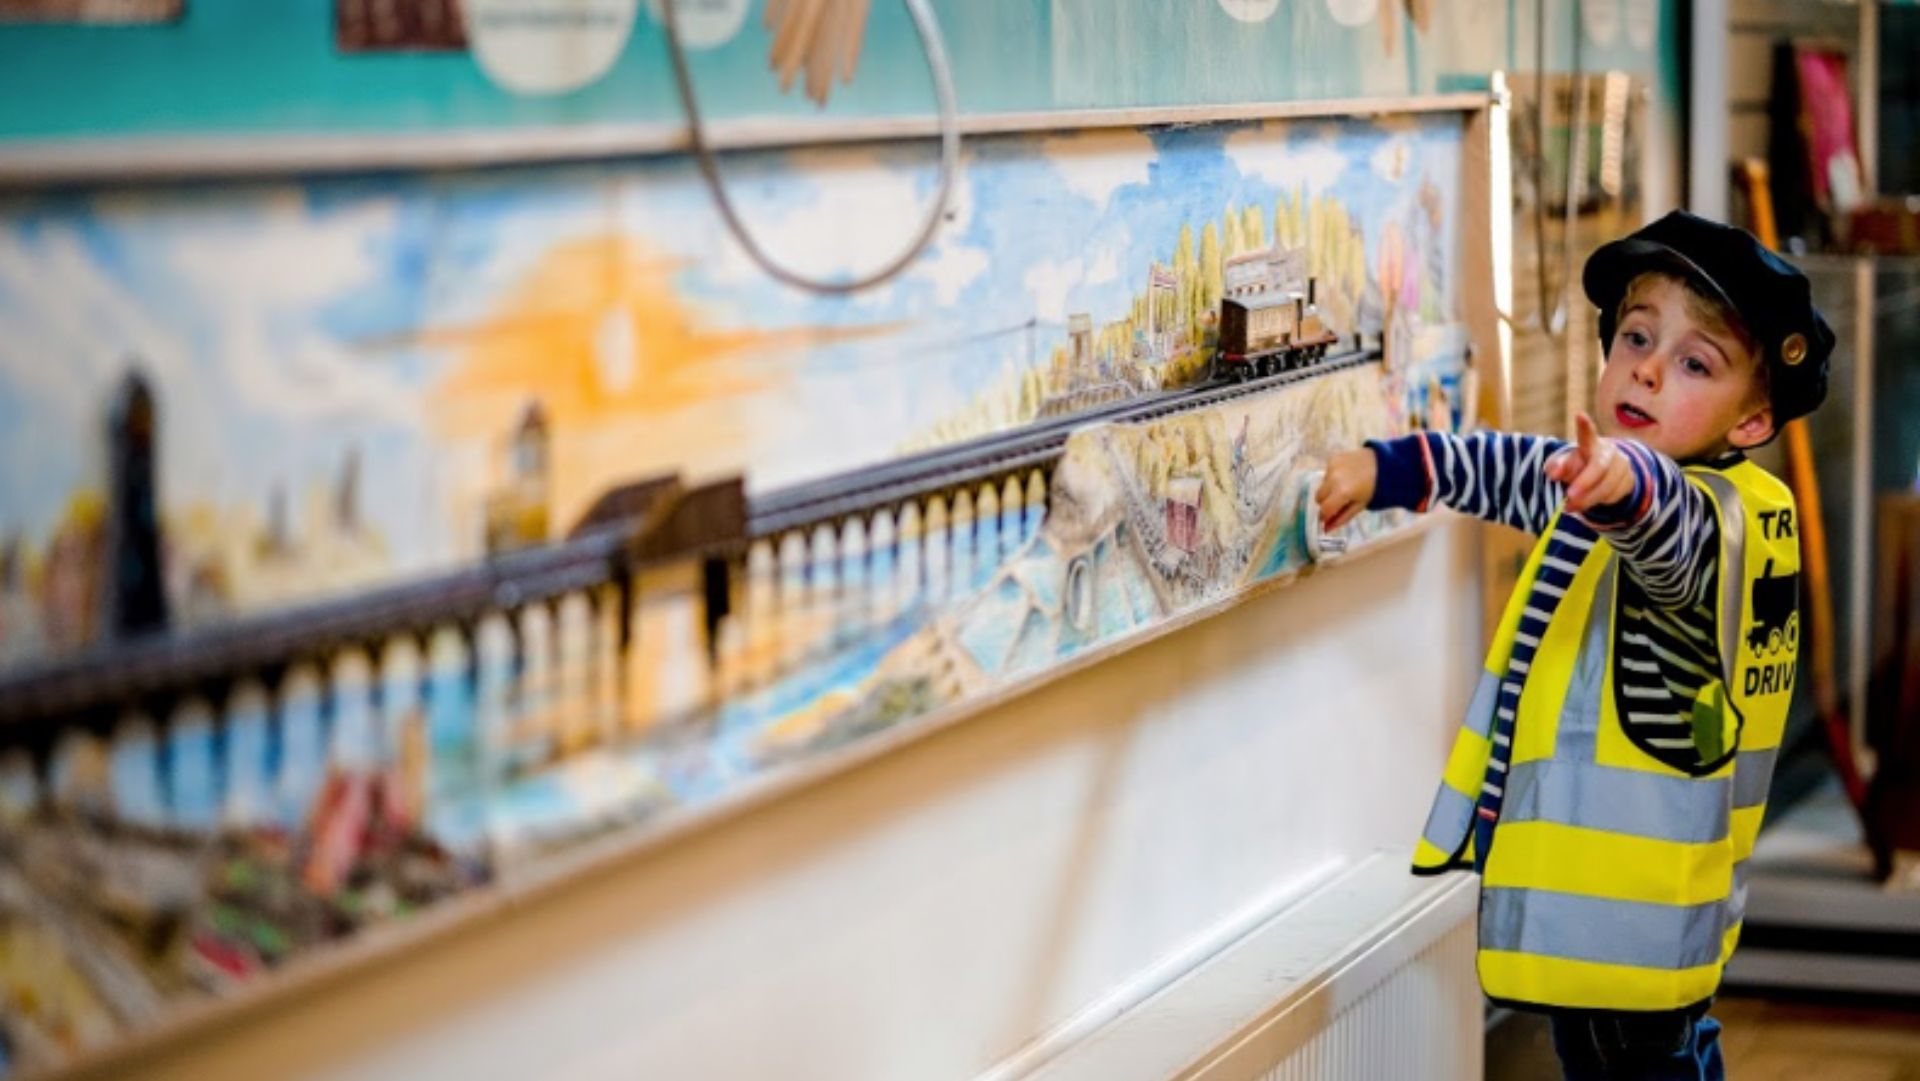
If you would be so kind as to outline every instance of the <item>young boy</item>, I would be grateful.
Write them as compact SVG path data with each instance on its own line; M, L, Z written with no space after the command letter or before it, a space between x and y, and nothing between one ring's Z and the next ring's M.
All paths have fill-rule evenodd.
M1322 525L1335 529L1362 509L1450 507L1540 536L1501 621L1414 860L1416 874L1468 868L1482 873L1478 966L1483 988L1494 1001L1548 1014L1567 1078L1722 1078L1717 1022L1705 1015L1737 937L1745 903L1745 861L1753 847L1790 698L1798 639L1796 510L1788 489L1743 456L1824 400L1833 333L1811 303L1808 281L1742 231L1677 212L1596 251L1583 272L1607 354L1591 417L1580 415L1576 442L1491 431L1463 437L1425 432L1335 455L1316 494Z

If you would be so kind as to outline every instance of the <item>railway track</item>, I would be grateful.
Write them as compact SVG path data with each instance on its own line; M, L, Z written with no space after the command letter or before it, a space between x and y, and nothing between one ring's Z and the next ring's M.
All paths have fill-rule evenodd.
M1255 394L1380 360L1378 348L1331 355L1301 369L1263 378L1151 395L746 498L738 480L687 490L670 480L646 480L603 498L606 515L564 541L492 557L466 569L346 598L194 629L100 644L79 653L0 674L0 731L9 742L46 746L68 718L88 717L97 725L110 724L122 710L154 700L165 702L231 685L244 677L281 673L294 663L353 647L371 649L397 636L420 639L449 624L470 630L487 615L612 586L624 592L634 572L670 560L705 559L710 603L725 604L727 564L751 541L1049 465L1056 460L1072 432L1090 424L1148 420Z
M766 493L749 501L747 536L758 538L945 490L962 488L985 479L1047 464L1056 458L1072 432L1094 423L1142 421L1217 404L1235 398L1263 392L1380 360L1382 352L1376 347L1330 355L1298 370L1240 382L1219 381L1195 388L1151 395L890 461Z

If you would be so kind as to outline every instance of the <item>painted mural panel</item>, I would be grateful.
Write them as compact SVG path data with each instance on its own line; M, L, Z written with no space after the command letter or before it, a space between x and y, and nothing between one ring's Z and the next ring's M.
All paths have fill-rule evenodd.
M895 283L845 300L804 295L768 280L720 230L690 166L675 162L487 174L16 198L0 207L0 540L10 571L0 656L15 662L95 642L108 633L104 547L113 515L140 509L114 486L113 456L129 436L111 415L136 380L149 397L157 549L149 557L168 626L192 626L469 563L492 551L564 537L608 488L655 473L744 474L757 492L1087 406L1204 381L1227 258L1274 248L1302 251L1331 327L1378 332L1396 312L1438 323L1453 309L1446 270L1454 247L1458 122L1439 118L1415 122L1279 124L975 140L939 243ZM917 146L752 155L729 164L749 222L776 255L815 274L845 273L887 258L923 212L932 168Z
M370 588L563 537L607 489L656 473L744 474L754 492L1100 406L1216 387L1222 299L1263 267L1311 277L1317 313L1342 336L1362 329L1387 344L1383 363L1354 358L1149 420L1084 427L1051 465L755 540L731 569L734 606L707 634L700 567L666 566L456 625L303 658L208 700L190 698L68 734L44 756L0 753L0 1049L8 1066L52 1064L166 1020L179 1005L235 995L371 928L517 877L589 838L713 806L837 748L1015 687L1402 525L1371 515L1327 543L1305 523L1313 472L1331 449L1419 424L1455 427L1467 392L1455 295L1460 120L1261 124L973 140L953 217L930 255L886 289L838 301L773 285L719 234L693 172L682 162L23 198L6 205L0 244L0 650L15 670L126 636L209 624ZM829 274L881 258L916 219L932 182L924 147L746 155L728 163L750 220L782 257Z

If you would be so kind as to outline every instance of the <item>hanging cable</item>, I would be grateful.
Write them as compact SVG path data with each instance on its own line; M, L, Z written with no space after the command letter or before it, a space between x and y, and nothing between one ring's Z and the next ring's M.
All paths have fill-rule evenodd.
M1534 32L1535 88L1533 108L1534 116L1534 135L1531 166L1534 209L1536 300L1536 319L1542 331L1550 336L1555 333L1547 308L1554 293L1548 282L1546 182L1545 171L1549 86L1546 51L1546 0L1537 0Z
M750 234L730 199L705 132L678 27L678 0L662 0L665 28L677 87L688 124L688 139L699 170L730 233L756 264L772 277L797 289L825 295L844 296L883 284L902 272L927 249L947 212L959 165L959 121L950 68L939 27L925 0L904 0L925 52L937 102L939 135L941 147L938 185L931 209L909 245L897 256L875 271L846 280L832 281L809 277L777 263Z
M1563 266L1559 285L1549 286L1545 163L1546 159L1548 102L1550 95L1546 50L1547 22L1546 0L1537 0L1535 27L1535 134L1532 164L1536 245L1535 274L1539 293L1535 313L1542 331L1553 338L1564 331L1569 313L1568 288L1572 273L1572 238L1577 196L1576 148L1584 146L1585 95L1583 86L1581 0L1572 0L1570 11L1573 33L1569 87L1574 105L1570 110L1567 150L1567 172L1561 252L1557 261Z

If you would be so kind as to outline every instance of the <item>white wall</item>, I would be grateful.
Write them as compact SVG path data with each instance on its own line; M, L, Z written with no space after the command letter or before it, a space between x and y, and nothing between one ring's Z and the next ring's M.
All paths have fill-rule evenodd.
M1379 846L1410 850L1482 649L1475 527L1457 522L1257 599L824 783L331 986L302 1001L147 1059L125 1077L158 1078L658 1078L906 1079L966 1077L992 1066L1155 963L1263 900Z

